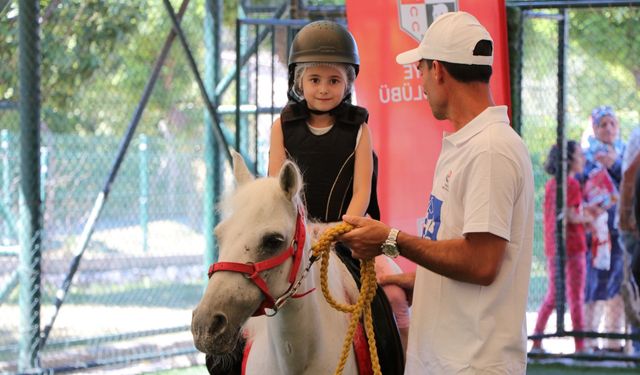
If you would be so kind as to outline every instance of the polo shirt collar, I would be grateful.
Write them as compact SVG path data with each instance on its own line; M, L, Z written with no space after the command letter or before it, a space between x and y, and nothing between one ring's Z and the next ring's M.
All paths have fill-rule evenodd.
M482 112L460 129L453 133L446 134L444 139L456 147L459 145L464 143L493 123L502 122L509 126L509 121L506 104L499 106L494 106L488 107Z

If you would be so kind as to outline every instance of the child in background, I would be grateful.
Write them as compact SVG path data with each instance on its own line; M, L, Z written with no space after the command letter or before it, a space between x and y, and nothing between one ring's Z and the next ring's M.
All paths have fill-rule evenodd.
M292 43L289 60L289 102L272 125L269 158L269 176L277 175L286 158L293 160L302 171L304 182L304 197L309 219L323 224L310 224L311 229L320 232L325 228L342 221L343 214L363 216L367 214L379 220L374 162L371 137L367 123L368 115L367 109L350 104L351 92L360 65L357 46L353 37L344 27L332 21L316 21L305 26L298 33ZM376 339L382 369L384 374L401 373L404 365L404 351L408 329L409 309L406 296L403 290L394 285L384 287L385 293L377 293L372 306ZM376 259L376 274L395 272L399 273L400 269L391 259L381 256ZM350 269L359 270L358 262L352 258L350 250L336 243L336 253ZM387 319L393 324L393 314L398 328L388 326ZM389 310L388 299L394 314L382 311ZM400 332L401 343L396 342ZM395 351L395 346L399 346L400 352Z
M584 289L585 281L585 254L587 249L584 225L592 221L595 214L599 213L598 207L583 207L582 193L580 183L574 176L583 172L585 161L583 153L578 143L572 140L567 143L568 166L567 173L566 232L565 284L573 328L573 331L583 331L584 327L583 314ZM562 157L558 146L554 145L550 150L548 158L544 166L546 172L552 176L545 186L544 211L544 247L547 260L548 290L542 304L539 309L534 334L543 334L549 317L555 307L557 254L556 249L556 177L557 168L561 167ZM584 339L575 337L575 352L582 352L584 348ZM533 344L532 351L542 350L541 339L536 339Z

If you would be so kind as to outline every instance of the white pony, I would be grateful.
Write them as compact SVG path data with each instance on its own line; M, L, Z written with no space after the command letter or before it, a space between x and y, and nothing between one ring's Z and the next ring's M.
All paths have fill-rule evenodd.
M303 277L310 255L310 235L305 236L307 225L300 196L303 180L298 168L290 161L285 162L277 177L254 179L239 154L234 153L234 173L237 184L236 191L221 204L224 220L214 229L219 245L219 262L210 268L210 279L201 301L193 312L191 328L196 349L206 353L219 355L233 351L239 335L248 333L251 346L246 362L246 374L333 374L340 358L342 343L348 328L349 315L335 310L326 302L320 290L320 269L315 266L310 268L307 275ZM332 295L350 304L357 300L358 290L352 277L342 262L335 256L331 256L328 278ZM357 374L358 370L352 347L343 374ZM270 315L274 316L250 318L265 311ZM299 288L293 287L301 280Z

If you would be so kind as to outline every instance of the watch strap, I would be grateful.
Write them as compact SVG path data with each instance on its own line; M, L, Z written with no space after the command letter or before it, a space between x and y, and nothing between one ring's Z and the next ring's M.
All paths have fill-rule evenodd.
M399 233L399 230L395 228L391 228L388 236L386 241L384 242L389 243L395 245L397 245L397 237Z

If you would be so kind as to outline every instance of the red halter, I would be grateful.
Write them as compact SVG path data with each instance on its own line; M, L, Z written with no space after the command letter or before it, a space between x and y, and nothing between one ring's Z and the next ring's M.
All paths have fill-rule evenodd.
M283 305L289 297L301 297L311 292L312 290L300 295L295 295L294 284L300 267L306 235L303 214L299 209L297 216L295 233L292 239L291 245L283 252L273 257L257 263L218 262L211 265L208 272L209 279L216 271L227 271L243 273L248 278L261 290L265 298L252 316L266 315L271 316L276 314L279 307ZM289 276L289 281L290 285L286 292L281 295L277 300L273 298L265 281L260 275L260 272L274 268L282 264L290 257L294 259ZM273 313L268 313L266 309L273 311Z

